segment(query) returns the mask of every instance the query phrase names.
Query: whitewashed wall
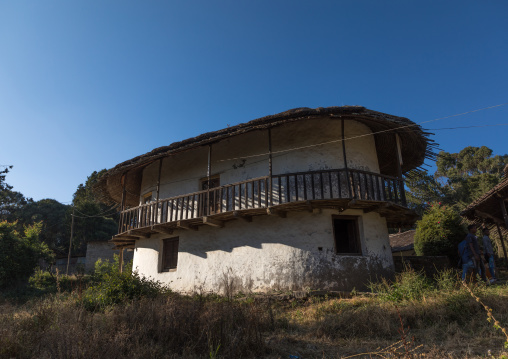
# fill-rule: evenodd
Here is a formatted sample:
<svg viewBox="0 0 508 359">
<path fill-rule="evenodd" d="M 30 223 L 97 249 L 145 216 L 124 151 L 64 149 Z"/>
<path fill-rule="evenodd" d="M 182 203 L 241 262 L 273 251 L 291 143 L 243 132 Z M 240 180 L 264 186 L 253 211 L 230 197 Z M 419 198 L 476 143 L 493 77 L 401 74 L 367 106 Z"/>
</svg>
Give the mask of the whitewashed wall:
<svg viewBox="0 0 508 359">
<path fill-rule="evenodd" d="M 133 268 L 143 275 L 166 283 L 174 290 L 180 292 L 222 292 L 226 281 L 233 282 L 235 289 L 245 292 L 267 292 L 271 290 L 291 290 L 320 289 L 339 290 L 364 289 L 367 283 L 382 275 L 389 276 L 393 273 L 393 263 L 385 220 L 376 213 L 363 214 L 360 210 L 347 210 L 341 214 L 358 216 L 362 250 L 362 255 L 358 256 L 335 255 L 334 250 L 334 240 L 332 222 L 332 215 L 337 211 L 325 210 L 321 213 L 297 212 L 289 212 L 286 218 L 271 216 L 255 217 L 251 223 L 240 220 L 227 222 L 224 228 L 200 226 L 199 231 L 181 230 L 171 236 L 159 235 L 137 241 L 134 256 Z M 178 267 L 175 272 L 160 272 L 161 260 L 162 238 L 179 237 Z"/>
<path fill-rule="evenodd" d="M 341 120 L 323 118 L 284 124 L 272 129 L 273 173 L 278 174 L 327 169 L 344 168 L 342 149 L 341 136 Z M 220 184 L 223 185 L 268 175 L 268 130 L 260 130 L 229 138 L 212 145 L 212 175 L 220 174 Z M 200 179 L 207 176 L 208 154 L 208 145 L 167 157 L 162 162 L 160 199 L 200 191 Z M 379 173 L 379 169 L 373 136 L 368 136 L 345 141 L 348 167 Z M 155 162 L 145 168 L 143 174 L 140 203 L 143 195 L 151 191 L 155 197 L 159 163 Z M 345 138 L 372 133 L 368 127 L 360 123 L 352 121 L 345 121 Z M 324 145 L 314 146 L 331 141 L 338 141 Z M 302 148 L 297 150 L 287 151 L 294 148 Z"/>
</svg>

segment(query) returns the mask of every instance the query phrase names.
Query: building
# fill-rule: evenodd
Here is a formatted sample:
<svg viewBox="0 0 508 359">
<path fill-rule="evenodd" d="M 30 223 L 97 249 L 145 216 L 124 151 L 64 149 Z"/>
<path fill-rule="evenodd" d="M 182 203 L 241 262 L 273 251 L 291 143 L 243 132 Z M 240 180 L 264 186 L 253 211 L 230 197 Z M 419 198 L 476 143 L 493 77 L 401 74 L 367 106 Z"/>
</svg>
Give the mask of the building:
<svg viewBox="0 0 508 359">
<path fill-rule="evenodd" d="M 169 284 L 172 289 L 181 292 L 207 291 L 218 292 L 233 288 L 245 292 L 266 292 L 272 290 L 301 290 L 310 289 L 347 290 L 364 288 L 369 281 L 393 274 L 393 262 L 387 228 L 411 225 L 418 216 L 406 206 L 402 175 L 422 164 L 425 157 L 432 158 L 432 144 L 423 130 L 408 119 L 373 111 L 357 106 L 315 108 L 298 108 L 205 134 L 160 148 L 122 163 L 109 170 L 95 188 L 105 199 L 122 205 L 119 233 L 111 239 L 118 248 L 134 248 L 133 268 L 141 274 Z"/>
<path fill-rule="evenodd" d="M 415 256 L 416 254 L 414 247 L 414 240 L 415 230 L 409 230 L 404 232 L 391 234 L 389 235 L 389 239 L 392 252 L 394 256 Z"/>
<path fill-rule="evenodd" d="M 493 233 L 497 232 L 498 242 L 501 246 L 498 250 L 498 254 L 504 256 L 505 265 L 508 269 L 508 257 L 504 238 L 508 232 L 508 212 L 507 208 L 508 198 L 508 164 L 504 169 L 504 176 L 500 183 L 495 186 L 470 204 L 461 212 L 461 216 L 481 227 L 490 228 Z"/>
</svg>

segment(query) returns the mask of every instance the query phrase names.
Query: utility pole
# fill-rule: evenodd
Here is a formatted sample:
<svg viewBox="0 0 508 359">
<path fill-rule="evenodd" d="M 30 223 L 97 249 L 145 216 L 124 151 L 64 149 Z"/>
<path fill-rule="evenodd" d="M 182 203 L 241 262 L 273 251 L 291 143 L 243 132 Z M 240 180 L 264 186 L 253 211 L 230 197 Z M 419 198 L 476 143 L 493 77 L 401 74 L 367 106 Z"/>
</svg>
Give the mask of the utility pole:
<svg viewBox="0 0 508 359">
<path fill-rule="evenodd" d="M 69 267 L 71 255 L 71 251 L 73 235 L 74 222 L 74 218 L 75 208 L 73 205 L 72 219 L 71 224 L 71 233 L 69 246 L 68 257 L 67 268 L 66 273 L 68 276 L 69 272 Z"/>
</svg>

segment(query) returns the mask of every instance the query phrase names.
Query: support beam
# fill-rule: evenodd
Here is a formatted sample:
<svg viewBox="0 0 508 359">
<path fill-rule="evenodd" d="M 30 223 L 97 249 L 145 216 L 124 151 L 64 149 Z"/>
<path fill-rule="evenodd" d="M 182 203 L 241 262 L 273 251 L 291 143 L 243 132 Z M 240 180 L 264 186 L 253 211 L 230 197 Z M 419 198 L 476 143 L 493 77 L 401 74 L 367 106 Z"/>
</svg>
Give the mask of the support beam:
<svg viewBox="0 0 508 359">
<path fill-rule="evenodd" d="M 498 233 L 501 245 L 502 245 L 504 255 L 505 263 L 506 268 L 508 269 L 508 259 L 506 250 L 502 233 L 501 229 L 499 224 L 495 225 L 497 226 Z"/>
<path fill-rule="evenodd" d="M 388 203 L 383 203 L 381 204 L 375 205 L 370 207 L 364 208 L 363 211 L 365 213 L 375 212 L 381 210 L 389 208 L 391 205 Z"/>
<path fill-rule="evenodd" d="M 162 161 L 162 157 L 159 161 L 158 176 L 156 191 L 156 205 L 154 213 L 154 215 L 152 223 L 157 223 L 158 221 L 158 216 L 159 200 L 161 177 Z"/>
<path fill-rule="evenodd" d="M 123 271 L 123 256 L 124 248 L 122 248 L 120 249 L 119 258 L 119 272 L 122 273 Z"/>
<path fill-rule="evenodd" d="M 268 192 L 269 198 L 269 206 L 273 206 L 273 202 L 272 185 L 273 187 L 272 180 L 272 174 L 273 176 L 272 168 L 273 164 L 272 163 L 272 143 L 271 134 L 271 130 L 269 127 L 268 132 L 268 140 L 269 160 L 269 164 L 268 162 L 269 168 L 269 180 L 268 178 L 269 184 Z"/>
<path fill-rule="evenodd" d="M 240 213 L 241 212 L 235 211 L 234 210 L 233 214 L 235 218 L 239 218 L 245 220 L 247 222 L 252 222 L 252 216 Z"/>
<path fill-rule="evenodd" d="M 220 228 L 224 227 L 224 221 L 217 220 L 209 217 L 204 216 L 206 217 L 203 217 L 203 224 L 206 224 L 214 227 L 218 227 Z"/>
<path fill-rule="evenodd" d="M 198 229 L 198 227 L 196 226 L 190 225 L 182 221 L 177 221 L 177 227 L 180 228 L 189 230 L 193 230 L 197 231 Z"/>
<path fill-rule="evenodd" d="M 159 233 L 167 234 L 172 235 L 174 231 L 172 228 L 170 228 L 159 226 L 152 226 L 151 229 L 153 231 Z"/>
<path fill-rule="evenodd" d="M 499 198 L 499 203 L 501 207 L 501 209 L 505 223 L 505 228 L 508 229 L 508 214 L 506 208 L 506 204 L 505 206 L 504 200 L 503 198 Z"/>
<path fill-rule="evenodd" d="M 351 200 L 349 203 L 348 201 L 347 207 L 350 208 L 355 208 L 353 207 L 357 204 L 357 200 L 355 199 Z"/>
<path fill-rule="evenodd" d="M 141 238 L 150 238 L 150 234 L 138 233 L 132 230 L 128 230 L 130 231 L 127 231 L 127 235 L 129 236 Z"/>
<path fill-rule="evenodd" d="M 270 207 L 268 208 L 267 209 L 267 214 L 270 215 L 276 215 L 282 218 L 286 218 L 287 216 L 287 212 L 279 210 L 274 209 L 276 208 Z"/>
<path fill-rule="evenodd" d="M 476 209 L 475 208 L 474 213 L 475 215 L 483 219 L 489 219 L 494 223 L 497 225 L 502 225 L 503 223 L 503 221 L 495 217 L 488 213 L 483 212 Z"/>
<path fill-rule="evenodd" d="M 123 235 L 124 234 L 120 235 L 114 236 L 112 238 L 113 241 L 118 240 L 138 240 L 139 238 L 138 236 L 128 235 Z"/>
<path fill-rule="evenodd" d="M 406 198 L 405 193 L 404 182 L 402 174 L 402 170 L 401 167 L 403 163 L 401 150 L 400 139 L 399 135 L 395 132 L 396 151 L 397 167 L 398 177 L 400 181 L 400 185 L 399 189 L 402 202 L 403 206 L 407 206 Z"/>
<path fill-rule="evenodd" d="M 350 178 L 350 174 L 348 169 L 346 152 L 345 141 L 345 126 L 344 119 L 341 119 L 342 145 L 343 154 L 344 166 L 346 173 L 346 177 L 347 181 L 349 198 L 354 198 L 356 197 L 355 192 L 353 187 L 352 189 Z"/>
</svg>

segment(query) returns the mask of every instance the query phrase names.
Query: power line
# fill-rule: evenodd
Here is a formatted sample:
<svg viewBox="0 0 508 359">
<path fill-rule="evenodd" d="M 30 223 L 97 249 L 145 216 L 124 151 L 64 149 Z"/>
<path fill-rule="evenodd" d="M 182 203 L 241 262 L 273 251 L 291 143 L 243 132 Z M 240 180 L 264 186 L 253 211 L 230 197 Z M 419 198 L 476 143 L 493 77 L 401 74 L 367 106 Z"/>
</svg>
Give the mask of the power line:
<svg viewBox="0 0 508 359">
<path fill-rule="evenodd" d="M 361 138 L 378 134 L 383 133 L 390 132 L 406 128 L 414 127 L 418 127 L 422 124 L 438 121 L 450 118 L 464 115 L 480 111 L 494 108 L 506 105 L 508 105 L 508 102 L 496 105 L 452 115 L 435 119 L 407 125 L 400 126 L 395 128 L 378 131 L 346 138 L 310 145 L 303 146 L 282 150 L 276 151 L 272 151 L 271 154 L 283 153 L 292 151 L 320 146 L 328 144 L 340 142 L 355 139 Z M 223 162 L 241 159 L 251 158 L 256 157 L 268 155 L 271 153 L 269 152 L 259 154 L 240 157 L 231 158 L 217 161 L 218 162 Z"/>
</svg>

